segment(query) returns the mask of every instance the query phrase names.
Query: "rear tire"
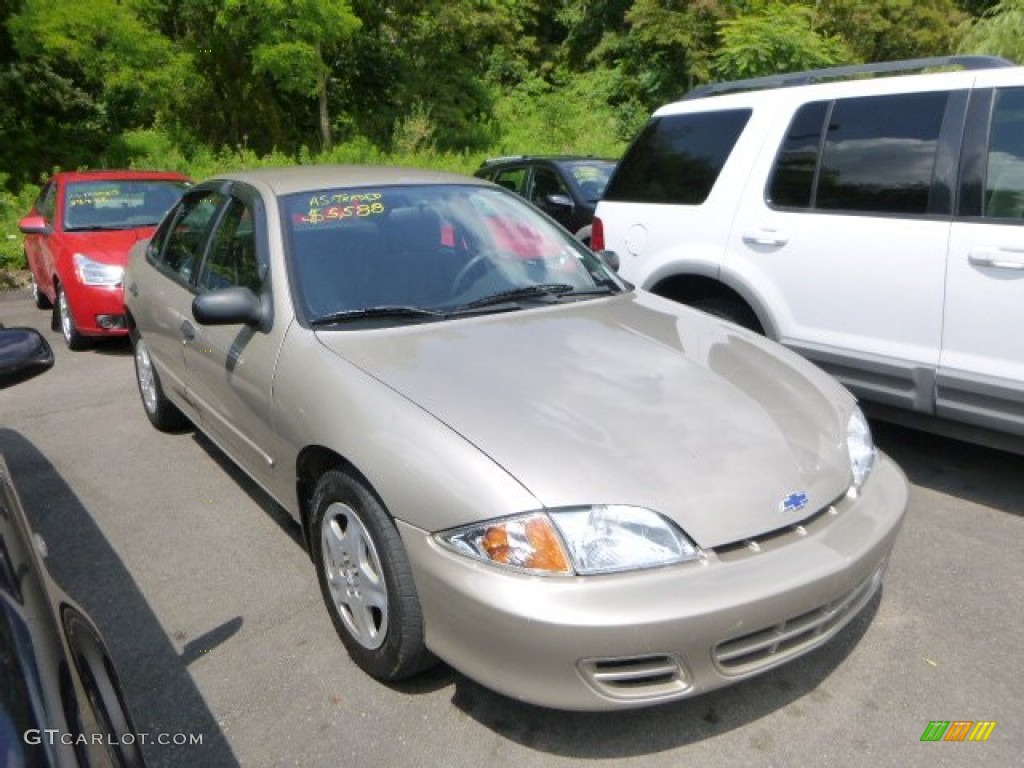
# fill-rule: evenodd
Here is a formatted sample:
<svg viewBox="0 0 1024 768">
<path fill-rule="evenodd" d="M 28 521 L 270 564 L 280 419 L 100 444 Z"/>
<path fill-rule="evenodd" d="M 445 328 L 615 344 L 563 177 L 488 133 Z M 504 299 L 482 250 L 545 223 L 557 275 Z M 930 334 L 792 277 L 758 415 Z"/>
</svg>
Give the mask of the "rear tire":
<svg viewBox="0 0 1024 768">
<path fill-rule="evenodd" d="M 187 418 L 165 395 L 157 372 L 148 351 L 148 347 L 137 330 L 133 330 L 131 335 L 134 357 L 137 384 L 147 418 L 156 429 L 163 432 L 173 432 L 182 430 L 190 424 Z"/>
<path fill-rule="evenodd" d="M 31 289 L 32 295 L 36 308 L 41 309 L 52 309 L 52 304 L 49 298 L 40 289 L 34 274 L 31 275 Z"/>
<path fill-rule="evenodd" d="M 694 308 L 747 329 L 763 335 L 764 331 L 756 315 L 746 304 L 733 299 L 721 297 L 711 297 L 703 299 L 693 300 L 687 303 Z"/>
<path fill-rule="evenodd" d="M 361 483 L 339 470 L 328 470 L 318 481 L 312 503 L 311 550 L 322 594 L 336 631 L 354 662 L 369 675 L 381 681 L 397 681 L 420 672 L 436 663 L 424 644 L 424 623 L 410 564 L 396 526 L 374 494 Z"/>
</svg>

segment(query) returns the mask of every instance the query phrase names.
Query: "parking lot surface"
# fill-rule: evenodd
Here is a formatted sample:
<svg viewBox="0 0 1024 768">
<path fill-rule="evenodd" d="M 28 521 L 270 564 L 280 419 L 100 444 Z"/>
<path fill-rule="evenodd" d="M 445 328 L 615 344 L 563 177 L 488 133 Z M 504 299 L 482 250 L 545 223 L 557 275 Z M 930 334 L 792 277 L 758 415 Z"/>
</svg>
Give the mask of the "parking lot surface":
<svg viewBox="0 0 1024 768">
<path fill-rule="evenodd" d="M 349 660 L 329 621 L 296 525 L 209 442 L 194 431 L 169 436 L 152 430 L 138 400 L 129 344 L 106 342 L 72 354 L 25 292 L 0 293 L 0 324 L 37 326 L 50 339 L 57 357 L 53 371 L 0 393 L 0 449 L 10 466 L 30 520 L 49 546 L 48 566 L 60 585 L 88 610 L 104 634 L 122 676 L 139 732 L 192 743 L 145 746 L 151 766 L 409 766 L 644 766 L 1003 766 L 1019 764 L 1024 750 L 1024 657 L 1019 648 L 1024 619 L 1024 457 L 876 423 L 876 442 L 902 466 L 912 483 L 911 505 L 880 597 L 828 646 L 759 678 L 694 699 L 650 709 L 611 714 L 554 712 L 522 704 L 486 690 L 444 665 L 400 686 L 385 686 L 365 676 Z M 924 731 L 932 721 L 996 721 L 987 742 L 921 742 Z"/>
</svg>

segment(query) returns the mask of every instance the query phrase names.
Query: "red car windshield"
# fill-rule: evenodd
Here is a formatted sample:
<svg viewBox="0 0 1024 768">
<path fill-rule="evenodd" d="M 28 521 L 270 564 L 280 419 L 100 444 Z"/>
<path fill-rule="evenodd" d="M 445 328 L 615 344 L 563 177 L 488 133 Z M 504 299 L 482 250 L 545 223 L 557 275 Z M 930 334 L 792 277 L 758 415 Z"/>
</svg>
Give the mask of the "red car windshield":
<svg viewBox="0 0 1024 768">
<path fill-rule="evenodd" d="M 155 226 L 177 201 L 188 186 L 185 182 L 173 180 L 121 180 L 111 179 L 67 183 L 65 188 L 63 223 L 65 231 L 89 231 L 127 229 Z"/>
</svg>

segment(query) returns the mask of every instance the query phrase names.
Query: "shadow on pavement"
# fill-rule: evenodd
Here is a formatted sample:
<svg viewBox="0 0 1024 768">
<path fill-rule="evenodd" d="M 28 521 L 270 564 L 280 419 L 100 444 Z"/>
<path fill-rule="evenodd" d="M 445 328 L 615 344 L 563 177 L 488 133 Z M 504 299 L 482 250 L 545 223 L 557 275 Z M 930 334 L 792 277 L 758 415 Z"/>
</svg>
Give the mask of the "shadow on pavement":
<svg viewBox="0 0 1024 768">
<path fill-rule="evenodd" d="M 143 749 L 150 768 L 209 766 L 231 768 L 238 765 L 230 747 L 190 676 L 187 665 L 196 655 L 191 643 L 179 655 L 125 566 L 85 508 L 45 456 L 19 432 L 0 428 L 0 452 L 4 455 L 33 529 L 44 538 L 49 552 L 46 563 L 56 582 L 88 612 L 103 634 L 119 672 L 137 729 L 155 739 L 158 734 L 201 734 L 202 745 L 164 746 L 149 742 Z M 232 636 L 241 625 L 240 617 L 213 629 L 197 641 L 207 648 Z"/>
<path fill-rule="evenodd" d="M 912 483 L 974 503 L 1024 517 L 1024 457 L 1015 454 L 960 441 L 881 421 L 871 421 L 876 444 L 899 464 Z"/>
</svg>

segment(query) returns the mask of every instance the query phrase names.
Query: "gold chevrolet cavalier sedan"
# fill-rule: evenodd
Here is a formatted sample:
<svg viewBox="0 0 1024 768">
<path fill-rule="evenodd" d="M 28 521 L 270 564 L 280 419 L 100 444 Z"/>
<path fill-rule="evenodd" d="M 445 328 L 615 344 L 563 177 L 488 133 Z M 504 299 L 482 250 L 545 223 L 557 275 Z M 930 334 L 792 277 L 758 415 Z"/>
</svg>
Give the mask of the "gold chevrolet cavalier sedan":
<svg viewBox="0 0 1024 768">
<path fill-rule="evenodd" d="M 148 240 L 135 246 L 123 283 L 141 402 L 155 428 L 171 430 L 193 423 L 301 523 L 328 611 L 352 661 L 375 678 L 391 681 L 418 673 L 440 658 L 478 682 L 517 699 L 555 708 L 586 710 L 644 706 L 699 694 L 767 670 L 819 646 L 841 631 L 878 591 L 909 497 L 900 469 L 873 447 L 870 431 L 852 396 L 824 373 L 781 347 L 727 322 L 632 288 L 556 223 L 510 192 L 483 180 L 419 170 L 371 167 L 301 167 L 228 174 L 190 189 Z"/>
</svg>

